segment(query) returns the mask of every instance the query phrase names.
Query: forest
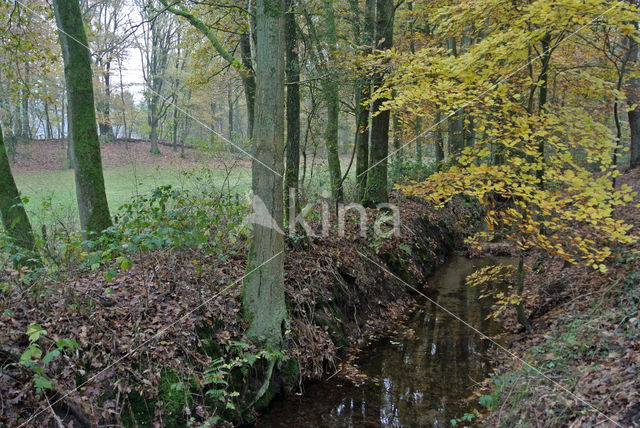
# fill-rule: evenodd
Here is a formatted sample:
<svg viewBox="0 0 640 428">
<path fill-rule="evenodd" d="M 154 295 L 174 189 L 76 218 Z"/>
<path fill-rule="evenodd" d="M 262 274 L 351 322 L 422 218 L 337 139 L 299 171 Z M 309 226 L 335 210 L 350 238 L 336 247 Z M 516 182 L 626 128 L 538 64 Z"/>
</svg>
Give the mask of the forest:
<svg viewBox="0 0 640 428">
<path fill-rule="evenodd" d="M 640 0 L 0 0 L 0 427 L 460 427 L 640 427 Z"/>
</svg>

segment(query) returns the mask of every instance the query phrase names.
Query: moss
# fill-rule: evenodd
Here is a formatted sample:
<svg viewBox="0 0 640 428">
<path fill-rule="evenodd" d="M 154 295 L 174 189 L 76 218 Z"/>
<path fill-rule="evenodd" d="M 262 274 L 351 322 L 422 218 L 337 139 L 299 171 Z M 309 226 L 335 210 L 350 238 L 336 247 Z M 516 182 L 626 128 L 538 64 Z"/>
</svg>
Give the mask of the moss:
<svg viewBox="0 0 640 428">
<path fill-rule="evenodd" d="M 284 384 L 286 389 L 291 389 L 293 386 L 298 384 L 300 377 L 300 368 L 297 359 L 292 358 L 285 361 L 280 371 L 280 375 Z"/>
<path fill-rule="evenodd" d="M 128 409 L 123 410 L 121 417 L 121 421 L 124 427 L 134 427 L 143 428 L 152 426 L 153 408 L 143 396 L 133 389 L 128 395 Z"/>
<path fill-rule="evenodd" d="M 209 320 L 204 325 L 196 326 L 196 332 L 201 342 L 199 350 L 214 360 L 222 356 L 222 351 L 219 345 L 214 338 L 216 332 L 223 327 L 223 323 L 218 320 Z"/>
<path fill-rule="evenodd" d="M 404 281 L 410 284 L 413 280 L 412 275 L 409 271 L 407 267 L 406 262 L 400 257 L 398 257 L 390 253 L 383 253 L 382 256 L 391 272 L 392 272 Z"/>
<path fill-rule="evenodd" d="M 158 398 L 164 411 L 163 414 L 163 419 L 165 426 L 176 427 L 182 427 L 187 426 L 183 414 L 184 407 L 191 401 L 191 393 L 188 388 L 189 383 L 183 383 L 182 388 L 176 388 L 175 385 L 181 382 L 180 378 L 173 372 L 169 371 L 164 371 L 160 379 L 158 387 Z"/>
</svg>

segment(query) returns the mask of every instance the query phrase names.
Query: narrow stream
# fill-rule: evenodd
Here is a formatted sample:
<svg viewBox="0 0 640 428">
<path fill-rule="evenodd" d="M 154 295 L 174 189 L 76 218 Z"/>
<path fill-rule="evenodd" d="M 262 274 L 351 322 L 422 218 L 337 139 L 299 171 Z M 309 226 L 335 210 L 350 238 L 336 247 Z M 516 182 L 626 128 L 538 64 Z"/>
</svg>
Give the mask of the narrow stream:
<svg viewBox="0 0 640 428">
<path fill-rule="evenodd" d="M 406 325 L 416 333 L 412 338 L 386 340 L 374 346 L 359 362 L 359 367 L 370 379 L 363 386 L 355 387 L 345 381 L 334 380 L 307 385 L 303 395 L 284 398 L 273 403 L 268 412 L 258 420 L 256 427 L 448 427 L 452 418 L 461 416 L 477 403 L 464 400 L 472 394 L 474 385 L 489 375 L 490 363 L 485 355 L 491 344 L 482 339 L 468 327 L 430 302 L 426 302 Z M 465 278 L 477 268 L 488 265 L 512 262 L 509 258 L 488 257 L 479 259 L 469 259 L 454 255 L 448 262 L 436 270 L 428 282 L 436 292 L 434 298 L 438 303 L 474 327 L 490 336 L 502 332 L 499 324 L 487 319 L 490 303 L 485 299 L 479 299 L 480 290 L 465 285 Z"/>
</svg>

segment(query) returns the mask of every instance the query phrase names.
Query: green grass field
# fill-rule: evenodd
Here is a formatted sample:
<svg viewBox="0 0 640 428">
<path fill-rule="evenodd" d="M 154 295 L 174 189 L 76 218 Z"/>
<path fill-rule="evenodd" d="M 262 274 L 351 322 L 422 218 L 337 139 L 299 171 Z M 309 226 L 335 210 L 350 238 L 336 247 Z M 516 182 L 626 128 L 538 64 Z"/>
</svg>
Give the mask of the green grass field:
<svg viewBox="0 0 640 428">
<path fill-rule="evenodd" d="M 166 165 L 141 164 L 104 169 L 106 191 L 111 213 L 115 214 L 118 207 L 131 200 L 133 196 L 147 193 L 158 186 L 171 185 L 179 189 L 204 190 L 208 188 L 220 188 L 228 174 L 220 167 L 210 167 L 207 172 L 190 173 L 202 168 Z M 62 221 L 66 224 L 78 225 L 74 174 L 72 170 L 65 171 L 50 171 L 20 175 L 15 177 L 19 189 L 23 197 L 27 197 L 29 201 L 26 206 L 35 227 L 55 221 Z M 227 183 L 232 192 L 244 193 L 250 189 L 251 174 L 249 168 L 235 167 L 229 177 Z"/>
</svg>

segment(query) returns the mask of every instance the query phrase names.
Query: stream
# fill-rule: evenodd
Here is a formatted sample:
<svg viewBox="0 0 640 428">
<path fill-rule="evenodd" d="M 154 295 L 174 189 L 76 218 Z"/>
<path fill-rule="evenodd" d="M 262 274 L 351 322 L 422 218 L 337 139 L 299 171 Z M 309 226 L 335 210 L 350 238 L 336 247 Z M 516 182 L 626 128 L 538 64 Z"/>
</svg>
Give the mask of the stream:
<svg viewBox="0 0 640 428">
<path fill-rule="evenodd" d="M 331 380 L 305 385 L 304 395 L 286 397 L 275 401 L 264 415 L 259 418 L 255 427 L 449 427 L 451 420 L 478 406 L 477 400 L 468 401 L 476 383 L 486 378 L 492 368 L 486 355 L 492 344 L 482 339 L 468 327 L 430 302 L 426 300 L 405 326 L 414 332 L 411 338 L 393 338 L 384 340 L 374 345 L 358 361 L 358 368 L 370 378 L 358 388 L 343 380 Z M 481 289 L 465 286 L 465 278 L 476 269 L 488 265 L 513 262 L 508 258 L 490 257 L 470 259 L 460 256 L 452 256 L 449 261 L 437 269 L 429 279 L 429 285 L 434 290 L 433 299 L 468 323 L 489 336 L 500 333 L 502 329 L 496 322 L 486 319 L 491 303 L 486 299 L 479 299 Z"/>
</svg>

